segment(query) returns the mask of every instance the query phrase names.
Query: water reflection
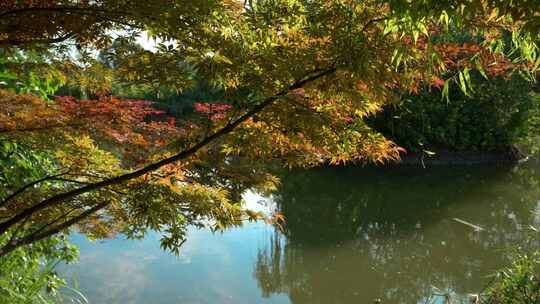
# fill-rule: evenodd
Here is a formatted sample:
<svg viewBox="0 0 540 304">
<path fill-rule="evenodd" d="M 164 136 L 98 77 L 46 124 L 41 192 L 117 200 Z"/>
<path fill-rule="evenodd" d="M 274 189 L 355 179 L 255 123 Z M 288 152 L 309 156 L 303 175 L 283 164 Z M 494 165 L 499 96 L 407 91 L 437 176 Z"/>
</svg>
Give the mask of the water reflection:
<svg viewBox="0 0 540 304">
<path fill-rule="evenodd" d="M 426 303 L 437 289 L 462 295 L 479 290 L 490 280 L 485 276 L 505 264 L 503 248 L 522 242 L 530 224 L 540 228 L 540 191 L 537 172 L 531 169 L 534 165 L 516 168 L 496 168 L 484 167 L 415 169 L 411 168 L 324 168 L 306 171 L 295 171 L 284 178 L 279 192 L 265 202 L 281 211 L 288 220 L 287 231 L 281 232 L 263 223 L 253 223 L 218 234 L 192 228 L 180 256 L 176 257 L 159 249 L 159 235 L 151 234 L 141 241 L 118 239 L 92 243 L 78 234 L 73 240 L 81 246 L 81 261 L 60 269 L 66 277 L 75 279 L 91 303 L 109 304 L 114 303 L 284 303 L 304 304 L 311 303 L 373 303 L 377 298 L 383 303 Z M 252 194 L 248 197 L 252 202 L 264 199 Z M 481 232 L 465 222 L 481 227 Z"/>
<path fill-rule="evenodd" d="M 92 304 L 171 304 L 175 303 L 190 304 L 211 304 L 288 303 L 287 295 L 276 295 L 262 300 L 256 281 L 252 276 L 253 266 L 256 262 L 257 249 L 272 233 L 271 228 L 260 224 L 252 224 L 240 229 L 232 229 L 223 234 L 213 234 L 206 230 L 190 229 L 189 238 L 183 247 L 180 256 L 177 257 L 159 248 L 159 234 L 150 234 L 143 240 L 128 240 L 121 238 L 99 242 L 90 242 L 80 235 L 75 236 L 74 240 L 80 247 L 81 255 L 80 260 L 77 264 L 63 266 L 60 270 L 72 285 L 77 285 Z"/>
<path fill-rule="evenodd" d="M 539 192 L 536 173 L 529 168 L 487 168 L 469 167 L 458 169 L 437 168 L 428 170 L 405 168 L 380 169 L 334 168 L 295 172 L 284 179 L 282 188 L 276 198 L 277 206 L 288 220 L 287 231 L 283 234 L 277 231 L 259 251 L 254 273 L 265 297 L 275 293 L 288 293 L 292 303 L 372 303 L 377 300 L 387 303 L 423 303 L 439 289 L 461 294 L 480 290 L 490 280 L 484 276 L 500 267 L 504 262 L 502 249 L 522 241 L 529 225 L 538 225 L 538 206 Z M 472 223 L 484 229 L 480 231 L 464 223 Z"/>
</svg>

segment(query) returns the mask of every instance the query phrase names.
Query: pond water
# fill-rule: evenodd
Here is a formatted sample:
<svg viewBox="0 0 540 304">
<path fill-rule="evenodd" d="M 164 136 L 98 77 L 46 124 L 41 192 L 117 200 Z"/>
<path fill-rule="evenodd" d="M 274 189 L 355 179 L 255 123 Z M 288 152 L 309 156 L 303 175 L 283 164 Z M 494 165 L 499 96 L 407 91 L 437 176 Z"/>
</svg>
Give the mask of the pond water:
<svg viewBox="0 0 540 304">
<path fill-rule="evenodd" d="M 78 234 L 72 240 L 80 246 L 81 258 L 76 264 L 61 267 L 61 272 L 86 295 L 91 303 L 296 303 L 443 303 L 443 298 L 435 294 L 452 293 L 455 299 L 465 298 L 467 293 L 481 291 L 491 279 L 489 275 L 505 264 L 507 249 L 523 242 L 527 235 L 535 233 L 531 227 L 540 227 L 540 191 L 538 174 L 533 168 L 538 164 L 531 163 L 512 168 L 503 167 L 421 168 L 404 167 L 386 168 L 355 167 L 329 168 L 294 171 L 283 178 L 280 190 L 274 195 L 263 200 L 269 208 L 277 208 L 287 219 L 286 230 L 282 232 L 263 223 L 253 223 L 218 234 L 192 228 L 179 257 L 159 249 L 159 235 L 151 234 L 141 241 L 119 239 L 91 242 Z M 253 204 L 258 196 L 250 195 L 246 198 Z"/>
</svg>

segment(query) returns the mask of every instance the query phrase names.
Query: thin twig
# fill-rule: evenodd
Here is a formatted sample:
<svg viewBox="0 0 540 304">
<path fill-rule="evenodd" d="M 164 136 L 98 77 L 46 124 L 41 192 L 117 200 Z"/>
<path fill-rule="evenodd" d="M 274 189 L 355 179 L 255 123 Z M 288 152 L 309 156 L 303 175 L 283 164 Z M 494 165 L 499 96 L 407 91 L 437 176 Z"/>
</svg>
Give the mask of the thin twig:
<svg viewBox="0 0 540 304">
<path fill-rule="evenodd" d="M 61 176 L 67 174 L 67 172 L 63 172 L 65 173 L 61 173 L 53 175 L 46 176 L 30 183 L 23 186 L 15 191 L 1 202 L 0 203 L 0 207 L 4 207 L 9 201 L 27 189 L 43 182 L 47 180 L 53 179 L 59 176 Z"/>
</svg>

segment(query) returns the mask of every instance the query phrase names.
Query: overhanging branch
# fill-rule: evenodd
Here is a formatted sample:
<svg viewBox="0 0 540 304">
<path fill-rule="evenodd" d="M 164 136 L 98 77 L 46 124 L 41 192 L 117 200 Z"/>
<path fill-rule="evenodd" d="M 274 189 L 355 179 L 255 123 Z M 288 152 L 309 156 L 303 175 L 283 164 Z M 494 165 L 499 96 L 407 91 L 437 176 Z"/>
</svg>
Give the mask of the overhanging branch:
<svg viewBox="0 0 540 304">
<path fill-rule="evenodd" d="M 288 95 L 290 91 L 301 88 L 307 84 L 325 76 L 332 74 L 336 71 L 335 66 L 314 74 L 308 75 L 304 78 L 294 83 L 285 90 L 273 96 L 267 98 L 247 112 L 232 122 L 203 139 L 193 146 L 174 155 L 129 173 L 118 176 L 94 183 L 63 193 L 50 197 L 31 207 L 24 210 L 5 221 L 0 224 L 0 234 L 4 233 L 19 222 L 47 208 L 53 207 L 65 201 L 86 193 L 104 188 L 109 186 L 116 185 L 123 183 L 159 169 L 164 166 L 191 157 L 204 147 L 216 140 L 232 132 L 241 124 L 263 110 L 277 100 Z"/>
<path fill-rule="evenodd" d="M 9 201 L 27 189 L 45 181 L 48 180 L 54 179 L 60 176 L 67 174 L 67 172 L 63 172 L 65 173 L 61 173 L 53 175 L 46 176 L 44 177 L 29 183 L 16 190 L 15 191 L 0 202 L 0 207 L 4 207 Z"/>
</svg>

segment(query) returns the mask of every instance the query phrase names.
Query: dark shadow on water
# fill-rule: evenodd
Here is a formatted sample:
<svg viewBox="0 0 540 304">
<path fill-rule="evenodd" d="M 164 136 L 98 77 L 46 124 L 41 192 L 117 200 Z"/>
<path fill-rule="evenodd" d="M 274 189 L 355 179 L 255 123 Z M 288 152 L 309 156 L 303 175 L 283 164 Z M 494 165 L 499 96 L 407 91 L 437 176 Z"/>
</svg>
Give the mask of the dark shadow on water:
<svg viewBox="0 0 540 304">
<path fill-rule="evenodd" d="M 435 168 L 426 169 L 407 167 L 379 168 L 364 167 L 325 168 L 293 172 L 285 177 L 276 199 L 277 206 L 287 220 L 287 229 L 283 233 L 276 231 L 269 239 L 267 245 L 260 248 L 254 272 L 264 296 L 287 292 L 292 303 L 372 303 L 376 299 L 381 299 L 383 303 L 423 303 L 438 289 L 464 294 L 481 290 L 491 280 L 486 276 L 505 264 L 505 253 L 508 248 L 523 242 L 530 225 L 540 226 L 539 203 L 540 193 L 535 161 L 518 167 L 473 166 L 456 168 Z"/>
</svg>

